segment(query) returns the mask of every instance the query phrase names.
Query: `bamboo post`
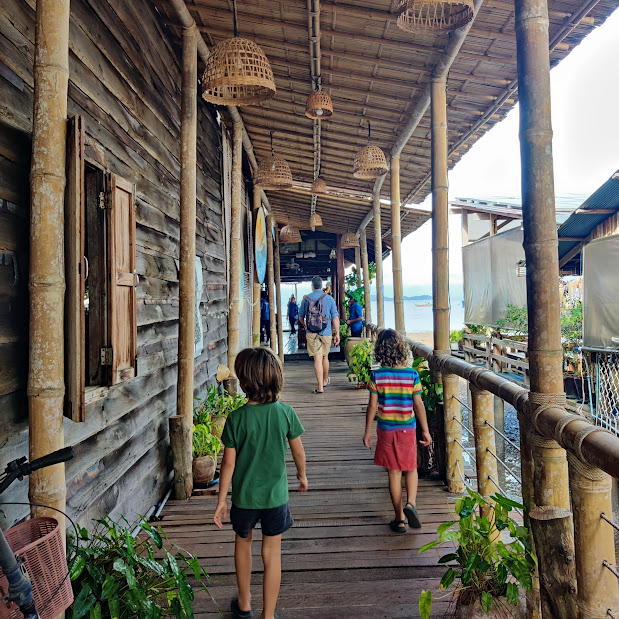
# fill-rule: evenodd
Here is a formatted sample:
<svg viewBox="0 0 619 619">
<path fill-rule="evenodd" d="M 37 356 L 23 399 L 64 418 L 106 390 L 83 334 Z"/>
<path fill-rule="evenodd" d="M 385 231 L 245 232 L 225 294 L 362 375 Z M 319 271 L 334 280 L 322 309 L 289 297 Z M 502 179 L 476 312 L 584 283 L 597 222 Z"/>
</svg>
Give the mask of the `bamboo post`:
<svg viewBox="0 0 619 619">
<path fill-rule="evenodd" d="M 496 489 L 492 480 L 498 481 L 498 463 L 493 453 L 497 455 L 494 429 L 489 424 L 494 425 L 494 397 L 490 392 L 478 389 L 472 384 L 471 388 L 472 402 L 472 421 L 475 444 L 478 491 L 487 501 Z M 481 508 L 482 516 L 489 518 L 493 509 L 489 506 Z"/>
<path fill-rule="evenodd" d="M 602 519 L 602 513 L 612 519 L 613 510 L 612 501 L 612 478 L 598 469 L 585 465 L 570 455 L 569 460 L 571 494 L 574 523 L 577 580 L 578 584 L 577 601 L 581 619 L 602 619 L 608 616 L 607 609 L 619 611 L 619 596 L 616 576 L 604 566 L 603 561 L 607 561 L 612 565 L 616 565 L 614 531 L 610 524 Z"/>
<path fill-rule="evenodd" d="M 577 586 L 574 556 L 574 531 L 571 511 L 555 506 L 538 506 L 529 513 L 529 520 L 535 542 L 536 553 L 540 567 L 540 586 L 542 617 L 547 618 L 575 619 L 579 616 L 576 597 Z"/>
<path fill-rule="evenodd" d="M 403 300 L 402 262 L 401 253 L 401 229 L 400 206 L 400 154 L 391 157 L 391 205 L 392 237 L 392 260 L 393 282 L 395 317 L 395 322 L 396 330 L 405 336 L 405 322 Z"/>
<path fill-rule="evenodd" d="M 345 317 L 344 306 L 344 295 L 345 291 L 344 274 L 344 254 L 341 242 L 342 235 L 338 234 L 337 237 L 336 258 L 337 264 L 337 292 L 338 298 L 336 299 L 338 311 L 343 321 Z"/>
<path fill-rule="evenodd" d="M 252 342 L 253 346 L 260 346 L 260 311 L 261 289 L 261 285 L 258 280 L 257 269 L 255 266 L 253 276 L 253 287 L 252 330 Z M 260 190 L 256 187 L 254 187 L 253 196 L 253 208 L 256 215 L 261 205 L 261 199 Z M 256 243 L 255 234 L 254 235 L 254 244 Z"/>
<path fill-rule="evenodd" d="M 461 420 L 461 409 L 457 397 L 459 390 L 459 377 L 454 374 L 442 374 L 444 416 L 445 420 L 447 483 L 448 491 L 452 493 L 460 493 L 464 491 L 465 485 L 463 479 L 464 469 L 462 449 L 458 443 L 462 441 L 462 432 L 460 424 Z"/>
<path fill-rule="evenodd" d="M 360 235 L 360 243 L 361 259 L 363 275 L 364 297 L 365 308 L 364 309 L 364 319 L 366 324 L 371 324 L 372 320 L 371 303 L 371 295 L 369 271 L 369 266 L 367 246 L 367 238 L 366 229 L 362 228 Z"/>
<path fill-rule="evenodd" d="M 374 223 L 374 253 L 376 268 L 376 286 L 377 308 L 377 326 L 381 328 L 384 327 L 384 300 L 383 277 L 382 244 L 381 212 L 380 209 L 380 195 L 375 195 L 373 199 Z"/>
<path fill-rule="evenodd" d="M 174 422 L 180 424 L 185 423 L 185 428 L 173 427 L 170 421 L 170 432 L 174 428 L 176 440 L 171 442 L 174 459 L 174 487 L 176 500 L 184 500 L 190 497 L 193 489 L 192 464 L 192 441 L 194 382 L 195 288 L 196 228 L 196 151 L 197 129 L 197 31 L 194 27 L 183 30 L 183 40 L 181 108 L 181 177 L 180 182 L 179 305 L 177 413 L 181 419 Z"/>
<path fill-rule="evenodd" d="M 64 397 L 64 203 L 66 160 L 67 99 L 69 71 L 69 0 L 38 0 L 36 10 L 32 163 L 30 179 L 31 199 L 30 238 L 30 331 L 28 388 L 29 420 L 29 459 L 36 459 L 64 447 L 63 405 Z M 64 511 L 66 503 L 65 464 L 59 464 L 33 472 L 29 479 L 29 497 L 31 502 L 48 505 Z M 61 513 L 33 506 L 33 516 L 51 515 L 60 522 L 60 529 L 64 533 L 66 524 Z"/>
<path fill-rule="evenodd" d="M 276 316 L 277 336 L 277 348 L 279 356 L 282 363 L 284 362 L 283 327 L 282 316 L 282 305 L 281 282 L 280 248 L 279 236 L 274 241 L 274 269 L 276 289 L 276 300 L 277 312 Z"/>
<path fill-rule="evenodd" d="M 362 283 L 362 271 L 361 258 L 360 247 L 354 247 L 355 261 L 355 266 L 357 274 L 357 280 L 359 285 L 363 284 Z"/>
<path fill-rule="evenodd" d="M 272 350 L 276 352 L 277 338 L 277 328 L 275 314 L 275 309 L 276 303 L 275 296 L 274 256 L 274 244 L 275 240 L 273 237 L 274 219 L 272 214 L 269 214 L 267 221 L 267 276 L 268 298 L 270 317 L 270 328 L 269 343 Z"/>
</svg>

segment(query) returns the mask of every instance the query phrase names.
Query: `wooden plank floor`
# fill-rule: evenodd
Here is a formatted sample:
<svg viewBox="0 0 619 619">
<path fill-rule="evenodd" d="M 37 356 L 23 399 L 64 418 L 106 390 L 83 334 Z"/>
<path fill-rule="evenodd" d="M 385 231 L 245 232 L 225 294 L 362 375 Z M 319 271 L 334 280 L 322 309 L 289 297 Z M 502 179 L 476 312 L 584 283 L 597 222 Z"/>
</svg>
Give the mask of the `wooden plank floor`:
<svg viewBox="0 0 619 619">
<path fill-rule="evenodd" d="M 347 619 L 380 618 L 389 619 L 418 617 L 418 595 L 423 588 L 431 588 L 438 595 L 438 582 L 444 570 L 437 565 L 437 558 L 444 552 L 432 551 L 419 555 L 418 549 L 433 538 L 438 524 L 450 518 L 454 499 L 439 482 L 422 481 L 417 502 L 424 526 L 418 531 L 400 535 L 391 532 L 386 524 L 393 518 L 385 471 L 373 465 L 373 454 L 362 445 L 367 392 L 354 389 L 346 377 L 347 368 L 343 362 L 332 362 L 332 382 L 324 396 L 311 394 L 314 384 L 312 365 L 306 362 L 286 363 L 286 387 L 281 399 L 293 405 L 306 430 L 303 439 L 307 456 L 307 468 L 310 490 L 307 494 L 297 494 L 294 464 L 289 455 L 290 505 L 296 525 L 284 535 L 282 550 L 282 585 L 278 606 L 280 619 Z M 233 554 L 234 534 L 229 524 L 220 532 L 211 521 L 216 502 L 216 490 L 193 496 L 188 502 L 171 501 L 166 505 L 161 523 L 170 541 L 196 554 L 211 576 L 210 591 L 228 619 L 231 599 L 236 595 Z M 261 584 L 260 533 L 257 529 L 254 539 L 254 574 L 252 585 L 254 616 L 258 618 L 261 607 Z M 197 593 L 196 617 L 221 617 L 215 604 L 203 593 Z M 433 616 L 440 616 L 446 608 L 446 601 L 435 601 Z"/>
</svg>

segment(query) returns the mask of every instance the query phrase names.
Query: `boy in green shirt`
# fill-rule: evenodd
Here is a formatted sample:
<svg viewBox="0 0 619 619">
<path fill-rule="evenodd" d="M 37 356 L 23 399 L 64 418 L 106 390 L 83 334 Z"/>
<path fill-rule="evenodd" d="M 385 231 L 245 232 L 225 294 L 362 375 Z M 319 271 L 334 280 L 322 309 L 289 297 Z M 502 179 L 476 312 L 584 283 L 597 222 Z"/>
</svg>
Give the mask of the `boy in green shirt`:
<svg viewBox="0 0 619 619">
<path fill-rule="evenodd" d="M 305 453 L 300 437 L 304 430 L 292 406 L 277 401 L 283 386 L 283 373 L 279 359 L 268 348 L 247 348 L 238 354 L 235 364 L 235 371 L 242 389 L 248 398 L 247 404 L 229 414 L 222 436 L 222 441 L 225 447 L 220 474 L 219 498 L 214 517 L 215 524 L 221 529 L 223 520 L 227 515 L 227 492 L 232 481 L 232 506 L 230 518 L 235 534 L 235 567 L 239 594 L 230 607 L 237 618 L 244 619 L 252 618 L 250 586 L 252 563 L 251 547 L 254 527 L 260 520 L 262 532 L 262 557 L 264 566 L 262 619 L 279 619 L 275 612 L 281 579 L 281 535 L 293 525 L 288 503 L 288 486 L 285 461 L 288 441 L 297 470 L 298 492 L 305 492 L 308 488 L 305 466 Z"/>
</svg>

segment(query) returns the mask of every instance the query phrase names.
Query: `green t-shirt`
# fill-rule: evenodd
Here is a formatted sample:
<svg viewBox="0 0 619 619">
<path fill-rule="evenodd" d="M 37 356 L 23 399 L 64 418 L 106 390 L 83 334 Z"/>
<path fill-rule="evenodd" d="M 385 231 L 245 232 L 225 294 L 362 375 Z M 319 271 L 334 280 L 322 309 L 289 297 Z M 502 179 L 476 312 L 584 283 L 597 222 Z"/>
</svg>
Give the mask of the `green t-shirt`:
<svg viewBox="0 0 619 619">
<path fill-rule="evenodd" d="M 288 485 L 285 461 L 288 441 L 296 438 L 303 433 L 304 429 L 291 405 L 279 402 L 255 405 L 246 404 L 229 414 L 222 434 L 222 441 L 225 447 L 236 449 L 236 461 L 232 481 L 232 503 L 237 507 L 245 509 L 267 509 L 281 506 L 288 502 Z"/>
</svg>

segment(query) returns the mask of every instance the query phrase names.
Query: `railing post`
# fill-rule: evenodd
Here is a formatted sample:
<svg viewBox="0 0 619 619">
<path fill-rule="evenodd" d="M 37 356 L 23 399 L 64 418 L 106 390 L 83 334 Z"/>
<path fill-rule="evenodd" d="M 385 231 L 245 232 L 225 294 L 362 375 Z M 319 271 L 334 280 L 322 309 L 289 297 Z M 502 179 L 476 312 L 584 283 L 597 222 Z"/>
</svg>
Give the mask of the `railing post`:
<svg viewBox="0 0 619 619">
<path fill-rule="evenodd" d="M 280 360 L 283 364 L 284 360 L 283 327 L 282 305 L 281 290 L 281 275 L 280 252 L 280 247 L 279 234 L 274 240 L 274 267 L 276 291 L 276 300 L 277 312 L 276 316 L 277 336 L 277 349 Z"/>
<path fill-rule="evenodd" d="M 612 520 L 612 481 L 610 476 L 598 469 L 586 465 L 576 458 L 570 455 L 569 460 L 571 494 L 575 534 L 576 567 L 578 587 L 577 600 L 579 611 L 579 619 L 602 619 L 608 616 L 607 611 L 619 612 L 619 599 L 617 577 L 602 564 L 604 560 L 616 566 L 614 531 L 610 524 L 602 519 L 602 513 Z"/>
<path fill-rule="evenodd" d="M 462 432 L 460 424 L 461 420 L 461 411 L 460 404 L 456 398 L 459 391 L 459 376 L 452 374 L 442 374 L 446 446 L 447 474 L 447 483 L 448 491 L 452 493 L 463 493 L 465 486 L 463 478 L 464 469 L 462 448 L 458 442 L 462 442 Z"/>
<path fill-rule="evenodd" d="M 475 445 L 478 492 L 487 500 L 495 491 L 495 485 L 492 480 L 498 483 L 498 467 L 496 457 L 491 454 L 496 454 L 495 431 L 489 424 L 494 424 L 494 405 L 493 396 L 490 392 L 478 389 L 471 384 L 473 426 Z M 491 508 L 487 506 L 481 509 L 481 515 L 488 518 L 491 514 Z"/>
<path fill-rule="evenodd" d="M 374 252 L 376 268 L 376 290 L 377 312 L 377 325 L 380 329 L 384 327 L 384 301 L 383 278 L 382 243 L 381 213 L 380 206 L 380 195 L 375 195 L 373 199 L 374 221 Z"/>
</svg>

